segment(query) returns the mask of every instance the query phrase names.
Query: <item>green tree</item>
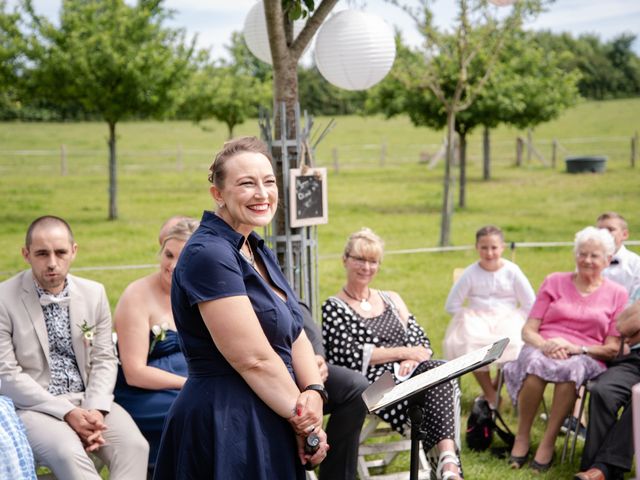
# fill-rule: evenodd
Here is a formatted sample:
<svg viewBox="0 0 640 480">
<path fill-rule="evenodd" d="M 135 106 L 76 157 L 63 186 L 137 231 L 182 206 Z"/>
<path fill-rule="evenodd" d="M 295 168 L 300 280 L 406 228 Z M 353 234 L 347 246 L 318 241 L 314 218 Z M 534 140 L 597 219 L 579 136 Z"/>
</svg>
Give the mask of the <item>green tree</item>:
<svg viewBox="0 0 640 480">
<path fill-rule="evenodd" d="M 272 148 L 278 186 L 283 195 L 289 195 L 284 189 L 286 172 L 283 168 L 283 156 L 290 159 L 289 167 L 298 167 L 300 159 L 296 144 L 299 139 L 300 132 L 296 125 L 295 111 L 298 100 L 298 84 L 297 69 L 299 61 L 309 43 L 338 0 L 320 0 L 316 6 L 315 0 L 264 0 L 265 17 L 273 68 L 274 137 L 295 140 Z M 300 297 L 307 301 L 314 312 L 318 305 L 316 282 L 311 262 L 303 261 L 303 256 L 299 253 L 305 251 L 305 243 L 298 239 L 305 237 L 309 240 L 307 244 L 317 251 L 317 242 L 310 239 L 310 227 L 292 229 L 287 227 L 288 203 L 284 202 L 284 208 L 279 208 L 271 226 L 271 234 L 275 241 L 274 248 L 280 259 L 286 274 Z M 293 21 L 299 18 L 306 18 L 303 28 L 296 38 L 293 37 Z M 279 240 L 292 233 L 299 238 L 292 243 Z M 281 103 L 285 106 L 286 122 L 281 122 Z"/>
<path fill-rule="evenodd" d="M 271 80 L 263 81 L 242 71 L 237 65 L 228 66 L 226 65 L 218 66 L 208 61 L 194 72 L 189 82 L 188 92 L 185 100 L 181 107 L 182 116 L 193 120 L 197 123 L 209 118 L 215 118 L 226 124 L 228 131 L 228 138 L 232 138 L 235 126 L 241 124 L 248 118 L 257 116 L 259 106 L 269 102 L 271 97 Z"/>
<path fill-rule="evenodd" d="M 585 34 L 575 38 L 568 33 L 555 34 L 548 31 L 532 33 L 532 38 L 547 51 L 553 51 L 559 54 L 563 54 L 562 68 L 566 71 L 579 70 L 581 75 L 578 85 L 579 92 L 584 97 L 598 100 L 612 98 L 621 98 L 640 95 L 640 58 L 632 49 L 636 36 L 631 34 L 623 34 L 603 43 L 597 35 L 591 34 Z"/>
<path fill-rule="evenodd" d="M 20 107 L 19 100 L 19 88 L 24 65 L 26 46 L 26 41 L 20 29 L 21 18 L 18 11 L 8 12 L 5 0 L 0 0 L 0 118 L 5 120 L 16 118 Z"/>
<path fill-rule="evenodd" d="M 261 61 L 251 53 L 246 44 L 242 33 L 238 32 L 232 32 L 230 44 L 225 46 L 232 59 L 231 64 L 237 72 L 251 76 L 263 82 L 271 82 L 273 75 L 273 70 L 269 64 Z"/>
<path fill-rule="evenodd" d="M 177 89 L 183 85 L 193 48 L 184 42 L 184 31 L 165 28 L 162 23 L 171 15 L 162 5 L 162 0 L 139 0 L 135 6 L 129 6 L 122 0 L 63 0 L 58 27 L 44 18 L 36 15 L 30 0 L 26 0 L 26 6 L 32 20 L 36 36 L 40 39 L 40 47 L 33 52 L 38 65 L 34 73 L 34 83 L 39 86 L 41 96 L 61 106 L 77 102 L 87 112 L 103 119 L 108 124 L 109 170 L 109 220 L 118 218 L 117 200 L 116 124 L 122 119 L 140 116 L 159 117 L 174 108 Z"/>
<path fill-rule="evenodd" d="M 298 68 L 299 90 L 299 95 L 301 108 L 312 112 L 318 115 L 346 115 L 363 113 L 365 103 L 367 96 L 367 91 L 351 91 L 339 88 L 331 84 L 321 75 L 316 66 L 306 68 L 302 66 Z"/>
<path fill-rule="evenodd" d="M 456 115 L 455 128 L 460 143 L 459 207 L 466 207 L 466 157 L 467 135 L 478 126 L 493 128 L 502 123 L 524 128 L 531 127 L 555 118 L 566 108 L 575 103 L 578 97 L 576 83 L 579 77 L 577 70 L 567 73 L 560 67 L 564 54 L 557 55 L 554 51 L 546 52 L 521 30 L 512 31 L 493 68 L 493 72 L 475 101 Z M 407 113 L 414 124 L 439 129 L 446 127 L 447 113 L 442 104 L 430 90 L 419 89 L 416 84 L 409 88 L 399 79 L 395 69 L 378 87 L 371 92 L 368 104 L 370 109 L 380 111 L 389 116 Z M 423 64 L 420 52 L 408 49 L 398 36 L 397 44 L 398 58 L 397 69 L 411 61 L 417 69 Z M 468 70 L 469 80 L 476 83 L 487 68 L 487 58 L 479 54 Z M 449 85 L 456 85 L 458 74 L 453 66 L 446 76 L 451 79 Z M 489 165 L 484 168 L 488 180 Z M 439 62 L 439 57 L 433 60 Z"/>
<path fill-rule="evenodd" d="M 520 27 L 524 18 L 540 11 L 540 1 L 517 1 L 510 13 L 501 20 L 492 15 L 485 1 L 479 0 L 457 0 L 458 12 L 453 33 L 439 31 L 433 24 L 433 16 L 426 0 L 418 10 L 405 9 L 414 17 L 426 41 L 421 52 L 405 53 L 397 59 L 393 75 L 404 92 L 400 100 L 391 101 L 391 111 L 406 108 L 414 123 L 439 126 L 444 115 L 447 134 L 447 148 L 443 186 L 443 198 L 441 218 L 440 245 L 449 246 L 451 223 L 453 213 L 454 155 L 454 141 L 456 129 L 468 132 L 471 121 L 471 117 L 464 122 L 456 120 L 460 113 L 470 109 L 484 91 L 497 63 L 502 50 L 509 36 Z M 415 102 L 426 103 L 427 109 L 415 108 Z"/>
</svg>

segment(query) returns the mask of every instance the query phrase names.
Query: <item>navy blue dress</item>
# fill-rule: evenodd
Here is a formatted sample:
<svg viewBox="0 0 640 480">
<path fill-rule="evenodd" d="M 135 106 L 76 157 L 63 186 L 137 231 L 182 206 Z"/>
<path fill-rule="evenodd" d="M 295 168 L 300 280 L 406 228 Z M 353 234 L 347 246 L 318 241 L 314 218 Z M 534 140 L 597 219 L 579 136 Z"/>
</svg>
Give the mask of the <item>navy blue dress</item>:
<svg viewBox="0 0 640 480">
<path fill-rule="evenodd" d="M 115 401 L 129 413 L 150 445 L 149 461 L 150 467 L 154 465 L 158 450 L 164 421 L 171 405 L 179 393 L 179 389 L 150 390 L 127 385 L 121 366 L 118 370 L 116 386 L 114 390 Z M 187 366 L 185 358 L 180 349 L 177 333 L 171 330 L 167 330 L 165 339 L 156 343 L 147 360 L 148 365 L 185 377 L 187 376 Z M 150 332 L 150 346 L 154 335 Z"/>
<path fill-rule="evenodd" d="M 188 380 L 173 404 L 166 420 L 153 480 L 198 479 L 250 479 L 255 480 L 304 479 L 304 470 L 298 458 L 294 431 L 288 422 L 273 411 L 257 396 L 217 349 L 203 321 L 198 308 L 199 303 L 231 296 L 248 295 L 268 341 L 293 375 L 291 346 L 302 330 L 303 321 L 297 299 L 280 270 L 276 259 L 257 234 L 252 233 L 249 238 L 254 254 L 262 260 L 273 283 L 286 294 L 286 302 L 278 296 L 240 253 L 243 237 L 213 213 L 205 211 L 199 228 L 186 243 L 174 272 L 171 296 L 173 312 L 189 371 Z"/>
</svg>

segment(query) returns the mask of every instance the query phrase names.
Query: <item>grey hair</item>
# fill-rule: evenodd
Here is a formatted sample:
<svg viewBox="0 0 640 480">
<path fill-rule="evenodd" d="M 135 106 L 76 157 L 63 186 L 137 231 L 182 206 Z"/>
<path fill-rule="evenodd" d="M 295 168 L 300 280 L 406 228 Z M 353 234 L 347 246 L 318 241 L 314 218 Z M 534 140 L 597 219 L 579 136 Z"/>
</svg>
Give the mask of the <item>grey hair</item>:
<svg viewBox="0 0 640 480">
<path fill-rule="evenodd" d="M 579 248 L 584 244 L 590 241 L 592 241 L 600 244 L 603 248 L 605 255 L 611 257 L 615 252 L 615 243 L 613 237 L 607 229 L 592 227 L 594 226 L 589 226 L 576 233 L 574 241 L 574 253 L 577 253 Z"/>
</svg>

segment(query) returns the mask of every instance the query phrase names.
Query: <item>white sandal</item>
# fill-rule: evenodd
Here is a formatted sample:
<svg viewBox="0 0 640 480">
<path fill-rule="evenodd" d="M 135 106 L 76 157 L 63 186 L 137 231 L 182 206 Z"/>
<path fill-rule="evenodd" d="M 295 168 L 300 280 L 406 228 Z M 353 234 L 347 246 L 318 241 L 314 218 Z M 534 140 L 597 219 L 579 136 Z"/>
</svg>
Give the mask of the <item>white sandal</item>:
<svg viewBox="0 0 640 480">
<path fill-rule="evenodd" d="M 454 451 L 447 450 L 440 453 L 436 471 L 436 475 L 437 479 L 442 480 L 446 480 L 461 479 L 460 472 L 460 465 L 458 457 Z M 447 471 L 443 471 L 445 464 L 454 464 L 457 468 L 457 472 L 452 471 L 448 470 Z"/>
</svg>

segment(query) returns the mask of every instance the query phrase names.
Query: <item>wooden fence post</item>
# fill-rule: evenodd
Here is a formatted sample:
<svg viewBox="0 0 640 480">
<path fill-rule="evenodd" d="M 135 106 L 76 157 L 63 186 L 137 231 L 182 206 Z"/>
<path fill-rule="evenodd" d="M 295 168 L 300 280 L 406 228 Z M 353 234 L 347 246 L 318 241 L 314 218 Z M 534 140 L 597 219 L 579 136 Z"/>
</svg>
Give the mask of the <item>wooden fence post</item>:
<svg viewBox="0 0 640 480">
<path fill-rule="evenodd" d="M 183 162 L 183 157 L 182 146 L 181 144 L 177 146 L 176 157 L 176 167 L 177 171 L 183 171 L 184 167 Z"/>
<path fill-rule="evenodd" d="M 382 168 L 385 164 L 385 162 L 387 154 L 387 145 L 386 141 L 382 143 L 380 153 L 380 165 Z"/>
<path fill-rule="evenodd" d="M 335 173 L 339 173 L 339 168 L 338 151 L 337 147 L 333 147 L 332 149 L 332 153 L 333 163 Z"/>
<path fill-rule="evenodd" d="M 527 132 L 527 164 L 531 163 L 532 154 L 533 142 L 532 134 L 532 130 L 530 127 Z"/>
<path fill-rule="evenodd" d="M 517 137 L 516 142 L 516 166 L 521 167 L 522 165 L 522 159 L 524 147 L 524 141 L 521 137 Z"/>
<path fill-rule="evenodd" d="M 60 160 L 61 176 L 66 176 L 68 172 L 67 167 L 67 160 L 66 145 L 62 143 L 60 150 Z"/>
<path fill-rule="evenodd" d="M 554 169 L 555 171 L 556 166 L 558 143 L 557 139 L 554 138 L 552 141 L 552 154 L 551 163 L 552 169 Z"/>
<path fill-rule="evenodd" d="M 484 126 L 483 131 L 483 180 L 490 180 L 491 175 L 490 166 L 490 137 L 489 128 L 486 126 Z"/>
<path fill-rule="evenodd" d="M 638 157 L 638 146 L 639 138 L 637 130 L 631 140 L 631 167 L 634 168 L 635 166 L 636 161 Z"/>
</svg>

